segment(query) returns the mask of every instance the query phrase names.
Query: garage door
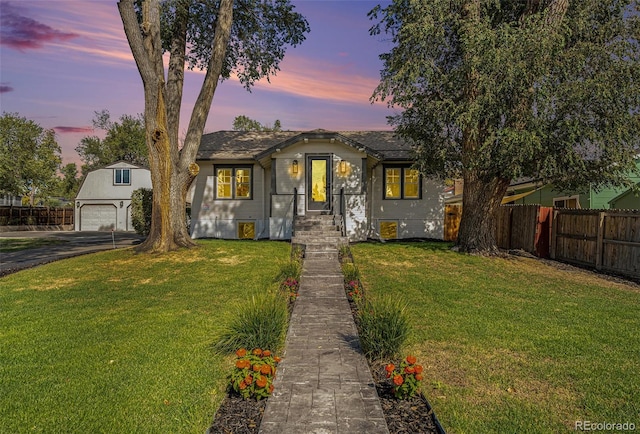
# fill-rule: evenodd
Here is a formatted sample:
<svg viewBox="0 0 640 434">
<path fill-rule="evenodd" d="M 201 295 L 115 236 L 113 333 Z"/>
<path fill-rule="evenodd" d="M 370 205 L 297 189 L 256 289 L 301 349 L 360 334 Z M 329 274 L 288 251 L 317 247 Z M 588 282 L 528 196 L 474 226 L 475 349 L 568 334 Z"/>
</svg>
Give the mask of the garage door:
<svg viewBox="0 0 640 434">
<path fill-rule="evenodd" d="M 115 205 L 85 205 L 81 207 L 80 218 L 80 231 L 106 231 L 115 230 L 116 228 L 117 211 Z"/>
</svg>

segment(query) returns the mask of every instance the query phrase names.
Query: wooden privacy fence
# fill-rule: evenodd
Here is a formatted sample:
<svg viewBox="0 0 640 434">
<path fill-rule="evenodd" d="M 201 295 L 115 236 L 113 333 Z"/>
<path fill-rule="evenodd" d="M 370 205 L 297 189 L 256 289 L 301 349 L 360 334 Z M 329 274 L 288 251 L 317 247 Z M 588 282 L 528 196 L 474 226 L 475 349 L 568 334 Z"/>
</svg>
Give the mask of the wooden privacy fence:
<svg viewBox="0 0 640 434">
<path fill-rule="evenodd" d="M 640 278 L 640 212 L 636 211 L 610 210 L 581 210 L 559 209 L 554 211 L 551 251 L 551 258 L 557 260 L 595 268 L 599 270 Z"/>
<path fill-rule="evenodd" d="M 577 265 L 640 279 L 640 210 L 590 210 L 558 209 L 536 205 L 506 205 L 500 207 L 496 224 L 496 240 L 499 248 L 508 250 L 520 249 L 541 257 L 545 257 Z M 455 242 L 461 213 L 461 207 L 452 206 L 445 209 L 445 239 Z"/>
<path fill-rule="evenodd" d="M 0 209 L 0 226 L 61 226 L 74 224 L 74 209 L 71 207 L 51 208 L 47 207 L 24 207 L 2 206 Z"/>
</svg>

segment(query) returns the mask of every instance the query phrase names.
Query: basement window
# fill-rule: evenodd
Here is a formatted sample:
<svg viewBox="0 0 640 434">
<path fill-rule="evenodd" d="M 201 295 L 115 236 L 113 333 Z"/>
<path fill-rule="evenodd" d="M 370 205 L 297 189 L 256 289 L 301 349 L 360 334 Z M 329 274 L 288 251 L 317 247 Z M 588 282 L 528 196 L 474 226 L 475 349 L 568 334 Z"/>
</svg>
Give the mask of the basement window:
<svg viewBox="0 0 640 434">
<path fill-rule="evenodd" d="M 379 223 L 380 229 L 379 227 L 380 239 L 398 239 L 398 225 L 397 221 L 382 221 Z"/>
<path fill-rule="evenodd" d="M 255 239 L 255 222 L 238 222 L 238 239 Z"/>
</svg>

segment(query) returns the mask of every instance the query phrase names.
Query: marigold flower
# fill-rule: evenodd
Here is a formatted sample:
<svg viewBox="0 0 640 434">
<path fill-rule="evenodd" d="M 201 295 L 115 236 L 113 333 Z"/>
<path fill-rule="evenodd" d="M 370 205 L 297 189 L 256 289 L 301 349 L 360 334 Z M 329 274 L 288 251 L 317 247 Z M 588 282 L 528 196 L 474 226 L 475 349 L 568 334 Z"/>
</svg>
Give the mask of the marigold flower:
<svg viewBox="0 0 640 434">
<path fill-rule="evenodd" d="M 239 385 L 239 389 L 244 390 L 247 386 L 247 385 L 243 380 Z"/>
<path fill-rule="evenodd" d="M 254 349 L 252 353 L 257 356 L 260 356 L 262 354 L 262 350 L 258 348 Z"/>
<path fill-rule="evenodd" d="M 242 348 L 236 351 L 236 355 L 239 357 L 243 357 L 245 356 L 247 352 L 246 349 Z"/>
<path fill-rule="evenodd" d="M 417 360 L 415 356 L 409 355 L 406 359 L 407 363 L 411 364 L 411 365 L 416 363 Z"/>
<path fill-rule="evenodd" d="M 423 369 L 422 365 L 416 365 L 415 368 L 415 373 L 420 374 L 423 372 Z"/>
<path fill-rule="evenodd" d="M 388 373 L 392 372 L 395 368 L 394 364 L 390 363 L 391 364 L 386 365 L 385 369 Z"/>
<path fill-rule="evenodd" d="M 251 375 L 247 375 L 243 381 L 247 384 L 251 384 L 253 381 L 253 377 Z"/>
<path fill-rule="evenodd" d="M 397 375 L 393 377 L 393 381 L 396 386 L 399 386 L 403 384 L 404 382 L 404 380 L 402 376 L 401 375 Z"/>
<path fill-rule="evenodd" d="M 423 376 L 421 374 L 417 374 L 416 373 L 415 378 L 417 381 L 421 381 L 423 380 Z"/>
<path fill-rule="evenodd" d="M 259 372 L 261 368 L 261 365 L 255 364 L 254 364 L 252 368 L 254 372 Z"/>
<path fill-rule="evenodd" d="M 409 374 L 413 374 L 415 371 L 414 367 L 410 366 L 406 366 L 408 367 L 405 367 L 405 373 Z"/>
<path fill-rule="evenodd" d="M 266 377 L 261 375 L 256 382 L 256 385 L 260 388 L 262 388 L 266 386 L 267 384 L 267 379 Z"/>
<path fill-rule="evenodd" d="M 267 375 L 271 374 L 271 366 L 270 366 L 266 364 L 261 367 L 260 372 L 265 375 Z"/>
<path fill-rule="evenodd" d="M 274 385 L 272 383 L 269 387 L 269 394 L 271 394 L 272 393 L 274 389 Z"/>
<path fill-rule="evenodd" d="M 281 362 L 281 358 L 277 356 L 276 357 L 275 355 L 274 360 L 276 363 L 280 363 Z"/>
<path fill-rule="evenodd" d="M 265 350 L 262 352 L 262 356 L 265 357 L 269 357 L 271 355 L 271 351 L 267 350 Z"/>
<path fill-rule="evenodd" d="M 249 367 L 250 363 L 246 360 L 240 360 L 236 361 L 236 367 L 239 369 L 243 369 Z"/>
</svg>

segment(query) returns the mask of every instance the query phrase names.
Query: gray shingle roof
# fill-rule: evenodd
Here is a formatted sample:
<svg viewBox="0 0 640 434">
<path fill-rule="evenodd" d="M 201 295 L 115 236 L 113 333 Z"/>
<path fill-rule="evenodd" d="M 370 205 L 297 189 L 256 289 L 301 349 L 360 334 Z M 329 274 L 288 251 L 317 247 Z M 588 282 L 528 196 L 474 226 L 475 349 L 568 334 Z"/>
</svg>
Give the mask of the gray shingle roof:
<svg viewBox="0 0 640 434">
<path fill-rule="evenodd" d="M 375 157 L 382 160 L 410 160 L 412 156 L 411 148 L 409 144 L 397 137 L 393 131 L 338 131 L 315 130 L 311 131 L 252 132 L 232 131 L 220 131 L 203 135 L 196 159 L 202 160 L 223 159 L 260 159 L 276 151 L 296 143 L 306 138 L 312 139 L 331 138 L 342 141 Z"/>
</svg>

